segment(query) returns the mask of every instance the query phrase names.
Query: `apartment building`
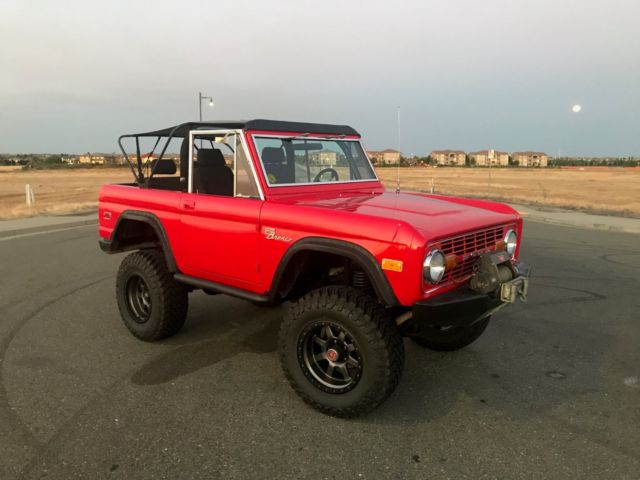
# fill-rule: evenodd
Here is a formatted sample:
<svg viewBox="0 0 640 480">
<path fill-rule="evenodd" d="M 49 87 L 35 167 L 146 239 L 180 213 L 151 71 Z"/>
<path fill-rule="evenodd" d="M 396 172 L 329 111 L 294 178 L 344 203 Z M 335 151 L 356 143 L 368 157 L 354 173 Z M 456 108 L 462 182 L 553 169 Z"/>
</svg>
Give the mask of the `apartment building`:
<svg viewBox="0 0 640 480">
<path fill-rule="evenodd" d="M 506 152 L 502 152 L 494 150 L 480 150 L 482 151 L 472 152 L 469 155 L 472 165 L 479 166 L 509 166 L 509 154 Z"/>
<path fill-rule="evenodd" d="M 332 150 L 325 149 L 315 152 L 311 153 L 310 158 L 311 162 L 315 165 L 319 166 L 334 167 L 338 164 L 338 159 L 343 156 Z"/>
<path fill-rule="evenodd" d="M 367 151 L 367 154 L 371 160 L 378 164 L 397 164 L 400 162 L 401 152 L 393 149 L 386 149 L 381 151 Z"/>
<path fill-rule="evenodd" d="M 512 158 L 515 164 L 522 167 L 547 167 L 548 163 L 548 157 L 546 153 L 542 152 L 534 152 L 529 151 L 525 152 L 515 152 L 512 154 Z"/>
<path fill-rule="evenodd" d="M 102 165 L 105 164 L 105 155 L 99 154 L 92 154 L 88 153 L 85 155 L 80 155 L 78 158 L 78 162 L 81 164 L 98 164 Z"/>
<path fill-rule="evenodd" d="M 466 152 L 459 150 L 433 150 L 430 155 L 431 159 L 435 161 L 438 165 L 447 166 L 462 166 L 466 165 Z"/>
</svg>

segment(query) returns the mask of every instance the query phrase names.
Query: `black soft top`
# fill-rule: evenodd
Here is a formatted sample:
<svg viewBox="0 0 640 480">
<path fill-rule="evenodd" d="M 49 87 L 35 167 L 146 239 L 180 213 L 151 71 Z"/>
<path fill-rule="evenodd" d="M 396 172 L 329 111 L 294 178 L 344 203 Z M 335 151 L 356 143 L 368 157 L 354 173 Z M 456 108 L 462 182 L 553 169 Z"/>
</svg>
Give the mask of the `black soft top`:
<svg viewBox="0 0 640 480">
<path fill-rule="evenodd" d="M 353 135 L 359 135 L 357 131 L 351 127 L 346 125 L 337 125 L 314 123 L 282 121 L 276 120 L 255 119 L 251 120 L 243 120 L 196 122 L 188 122 L 175 126 L 149 132 L 125 135 L 123 137 L 185 137 L 190 130 L 203 129 L 239 129 L 252 130 L 275 131 L 316 134 Z"/>
<path fill-rule="evenodd" d="M 256 119 L 252 120 L 243 120 L 196 122 L 189 122 L 154 131 L 134 134 L 126 134 L 119 137 L 118 142 L 122 152 L 130 167 L 138 185 L 148 185 L 150 180 L 163 160 L 167 147 L 173 138 L 186 138 L 191 130 L 229 129 L 236 129 L 281 132 L 291 132 L 303 134 L 325 134 L 341 136 L 346 135 L 359 135 L 357 131 L 351 127 L 344 125 L 335 125 L 315 123 L 294 122 L 274 120 Z M 154 153 L 162 138 L 166 139 L 157 160 L 153 162 L 153 166 L 143 166 L 141 156 L 139 139 L 146 137 L 155 137 L 156 141 L 150 155 Z M 136 155 L 136 161 L 134 166 L 121 141 L 126 138 L 131 138 L 135 139 Z"/>
</svg>

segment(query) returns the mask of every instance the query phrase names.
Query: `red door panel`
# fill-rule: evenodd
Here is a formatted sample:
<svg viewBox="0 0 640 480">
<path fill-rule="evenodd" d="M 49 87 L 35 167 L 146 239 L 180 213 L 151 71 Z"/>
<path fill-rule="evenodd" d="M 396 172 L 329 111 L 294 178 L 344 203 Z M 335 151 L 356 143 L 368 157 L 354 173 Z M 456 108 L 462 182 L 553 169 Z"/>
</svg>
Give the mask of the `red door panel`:
<svg viewBox="0 0 640 480">
<path fill-rule="evenodd" d="M 183 251 L 183 270 L 185 274 L 257 292 L 261 291 L 258 264 L 259 217 L 263 201 L 256 199 L 184 193 L 182 197 L 181 206 L 181 243 Z"/>
</svg>

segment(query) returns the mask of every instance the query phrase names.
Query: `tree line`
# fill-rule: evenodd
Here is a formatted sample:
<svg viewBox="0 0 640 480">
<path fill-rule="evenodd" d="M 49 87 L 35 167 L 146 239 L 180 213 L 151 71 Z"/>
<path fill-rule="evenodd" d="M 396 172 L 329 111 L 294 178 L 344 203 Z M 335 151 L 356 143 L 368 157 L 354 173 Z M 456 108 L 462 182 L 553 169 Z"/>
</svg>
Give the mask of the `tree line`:
<svg viewBox="0 0 640 480">
<path fill-rule="evenodd" d="M 640 157 L 548 157 L 548 168 L 567 166 L 598 166 L 621 167 L 640 167 Z M 429 155 L 427 156 L 400 157 L 400 166 L 404 167 L 421 166 L 433 166 L 438 165 L 435 159 Z M 519 167 L 518 161 L 509 156 L 509 161 L 508 166 L 499 166 L 493 165 L 492 168 L 498 168 Z M 475 162 L 468 155 L 465 165 L 446 165 L 453 167 L 457 166 L 461 168 L 470 167 L 475 167 Z M 374 165 L 378 167 L 397 167 L 397 164 L 385 164 L 373 161 Z M 540 167 L 530 167 L 533 168 L 542 168 Z"/>
</svg>

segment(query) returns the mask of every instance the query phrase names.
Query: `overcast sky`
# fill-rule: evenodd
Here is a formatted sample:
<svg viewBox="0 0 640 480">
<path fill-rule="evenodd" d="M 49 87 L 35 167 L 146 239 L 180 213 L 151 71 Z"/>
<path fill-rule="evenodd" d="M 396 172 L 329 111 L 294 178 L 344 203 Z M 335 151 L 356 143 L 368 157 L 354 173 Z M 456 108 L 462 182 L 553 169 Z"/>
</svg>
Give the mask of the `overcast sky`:
<svg viewBox="0 0 640 480">
<path fill-rule="evenodd" d="M 155 129 L 198 118 L 197 91 L 214 96 L 215 108 L 203 106 L 205 119 L 265 118 L 350 124 L 362 133 L 367 148 L 397 147 L 396 106 L 401 106 L 400 149 L 406 154 L 424 154 L 433 149 L 543 150 L 552 155 L 640 155 L 640 3 L 636 0 L 522 0 L 316 1 L 299 0 L 283 1 L 181 1 L 0 0 L 0 152 L 56 152 L 115 151 L 118 134 Z M 578 115 L 571 112 L 573 103 L 584 107 Z"/>
</svg>

